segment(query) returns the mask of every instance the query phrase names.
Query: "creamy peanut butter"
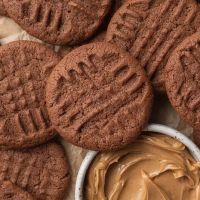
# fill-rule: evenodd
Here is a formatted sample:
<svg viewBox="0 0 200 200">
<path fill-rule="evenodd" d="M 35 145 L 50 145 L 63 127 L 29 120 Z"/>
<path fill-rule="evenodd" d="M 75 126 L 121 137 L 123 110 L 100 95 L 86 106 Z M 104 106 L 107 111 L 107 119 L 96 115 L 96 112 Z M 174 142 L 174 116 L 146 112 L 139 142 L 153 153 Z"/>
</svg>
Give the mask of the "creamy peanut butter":
<svg viewBox="0 0 200 200">
<path fill-rule="evenodd" d="M 200 200 L 200 163 L 196 162 L 183 144 L 174 139 L 164 135 L 152 133 L 147 135 L 143 135 L 135 142 L 126 148 L 116 152 L 98 154 L 90 168 L 86 178 L 85 193 L 85 200 Z"/>
</svg>

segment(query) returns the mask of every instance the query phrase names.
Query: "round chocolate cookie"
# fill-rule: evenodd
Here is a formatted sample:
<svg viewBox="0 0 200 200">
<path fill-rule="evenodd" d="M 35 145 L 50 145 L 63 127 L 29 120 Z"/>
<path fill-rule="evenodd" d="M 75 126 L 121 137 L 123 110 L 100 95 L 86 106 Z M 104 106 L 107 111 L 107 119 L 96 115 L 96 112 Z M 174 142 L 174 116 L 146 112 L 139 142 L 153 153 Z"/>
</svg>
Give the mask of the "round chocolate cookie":
<svg viewBox="0 0 200 200">
<path fill-rule="evenodd" d="M 172 54 L 170 58 L 166 67 L 166 88 L 169 99 L 171 103 L 175 109 L 185 121 L 187 121 L 194 129 L 200 130 L 200 32 L 197 32 L 183 41 Z"/>
<path fill-rule="evenodd" d="M 200 131 L 198 130 L 194 130 L 193 133 L 193 137 L 194 141 L 197 145 L 198 146 L 200 147 Z"/>
<path fill-rule="evenodd" d="M 20 148 L 33 146 L 44 142 L 55 136 L 56 132 L 53 128 L 48 116 L 46 108 L 45 95 L 45 86 L 46 80 L 54 67 L 60 60 L 60 58 L 54 51 L 43 45 L 38 43 L 25 41 L 18 41 L 0 47 L 0 145 L 9 148 Z"/>
<path fill-rule="evenodd" d="M 151 111 L 153 95 L 151 86 L 144 71 L 137 62 L 129 56 L 129 54 L 112 44 L 104 42 L 98 42 L 82 46 L 69 53 L 55 68 L 49 78 L 47 84 L 46 92 L 47 108 L 51 119 L 61 136 L 73 144 L 89 149 L 101 151 L 112 150 L 121 148 L 130 143 L 138 136 L 148 121 Z"/>
<path fill-rule="evenodd" d="M 3 0 L 6 9 L 10 17 L 14 19 L 19 25 L 29 33 L 34 36 L 42 40 L 52 44 L 70 44 L 70 45 L 79 43 L 93 35 L 102 22 L 104 17 L 107 13 L 110 7 L 111 0 L 63 0 L 21 0 Z"/>
<path fill-rule="evenodd" d="M 50 143 L 45 145 L 34 148 L 21 151 L 7 150 L 0 150 L 0 190 L 1 192 L 0 197 L 2 195 L 6 197 L 6 194 L 11 196 L 9 199 L 17 200 L 17 197 L 22 197 L 18 200 L 26 199 L 27 200 L 63 200 L 66 193 L 66 190 L 69 184 L 70 175 L 69 174 L 69 167 L 67 163 L 64 151 L 61 145 L 54 143 Z M 7 200 L 7 198 L 0 199 L 3 200 Z M 16 195 L 16 198 L 12 197 Z"/>
<path fill-rule="evenodd" d="M 120 8 L 112 18 L 108 28 L 106 39 L 108 41 L 116 44 L 120 47 L 130 52 L 132 56 L 138 60 L 142 67 L 144 67 L 149 77 L 153 83 L 154 88 L 159 91 L 165 91 L 164 82 L 164 69 L 171 54 L 180 42 L 186 37 L 196 32 L 200 25 L 200 9 L 198 3 L 194 0 L 130 0 Z"/>
</svg>

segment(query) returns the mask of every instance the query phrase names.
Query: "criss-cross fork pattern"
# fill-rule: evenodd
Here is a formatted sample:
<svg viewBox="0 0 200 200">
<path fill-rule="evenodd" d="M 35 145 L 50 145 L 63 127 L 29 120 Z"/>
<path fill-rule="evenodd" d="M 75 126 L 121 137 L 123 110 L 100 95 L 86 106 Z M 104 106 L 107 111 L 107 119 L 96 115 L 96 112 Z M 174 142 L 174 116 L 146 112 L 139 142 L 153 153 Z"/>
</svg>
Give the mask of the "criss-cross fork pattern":
<svg viewBox="0 0 200 200">
<path fill-rule="evenodd" d="M 34 73 L 36 72 L 31 72 L 31 66 L 27 65 L 22 66 L 18 69 L 16 69 L 18 65 L 12 58 L 10 62 L 9 68 L 2 65 L 0 65 L 0 97 L 1 109 L 2 113 L 0 117 L 0 125 L 1 131 L 6 131 L 8 127 L 9 129 L 8 122 L 12 128 L 14 126 L 13 132 L 18 133 L 23 133 L 25 134 L 34 133 L 49 126 L 49 120 L 45 108 L 40 106 L 40 101 L 42 101 L 42 89 L 38 79 L 40 76 L 40 72 Z M 26 52 L 20 51 L 20 56 L 26 59 L 25 53 Z"/>
</svg>

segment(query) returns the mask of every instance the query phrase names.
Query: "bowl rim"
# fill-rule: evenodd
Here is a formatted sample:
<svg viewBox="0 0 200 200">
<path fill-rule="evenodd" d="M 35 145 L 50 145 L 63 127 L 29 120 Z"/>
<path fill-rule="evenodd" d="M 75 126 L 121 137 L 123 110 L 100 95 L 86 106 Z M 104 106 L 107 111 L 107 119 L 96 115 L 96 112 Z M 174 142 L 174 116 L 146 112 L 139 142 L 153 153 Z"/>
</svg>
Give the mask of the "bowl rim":
<svg viewBox="0 0 200 200">
<path fill-rule="evenodd" d="M 171 137 L 176 139 L 184 144 L 188 149 L 194 158 L 198 161 L 200 161 L 200 150 L 194 143 L 194 142 L 182 133 L 179 131 L 168 126 L 160 124 L 148 124 L 144 130 L 144 131 L 151 132 L 160 133 Z M 75 187 L 75 200 L 84 200 L 83 197 L 83 193 L 85 177 L 88 169 L 93 160 L 96 156 L 99 153 L 95 151 L 89 151 L 86 155 L 80 167 L 77 177 Z"/>
</svg>

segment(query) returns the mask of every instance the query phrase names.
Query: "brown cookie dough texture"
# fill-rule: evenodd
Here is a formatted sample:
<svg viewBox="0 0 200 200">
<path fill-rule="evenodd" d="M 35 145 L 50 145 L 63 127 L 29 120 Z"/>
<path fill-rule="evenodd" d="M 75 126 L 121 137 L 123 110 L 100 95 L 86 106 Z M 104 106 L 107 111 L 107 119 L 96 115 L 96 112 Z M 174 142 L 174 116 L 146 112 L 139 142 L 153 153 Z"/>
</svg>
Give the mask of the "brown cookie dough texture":
<svg viewBox="0 0 200 200">
<path fill-rule="evenodd" d="M 119 9 L 124 3 L 128 1 L 129 0 L 114 0 L 114 4 L 116 5 L 114 5 L 115 9 L 114 8 L 115 11 Z"/>
<path fill-rule="evenodd" d="M 82 45 L 77 45 L 71 46 L 67 45 L 65 46 L 61 46 L 58 52 L 58 54 L 62 57 L 64 57 L 65 56 L 73 50 L 81 46 Z M 105 39 L 106 32 L 104 31 L 100 33 L 99 33 L 93 37 L 93 38 L 88 41 L 88 43 L 97 42 L 103 42 Z M 86 44 L 86 42 L 83 43 Z"/>
<path fill-rule="evenodd" d="M 70 45 L 79 43 L 93 35 L 102 22 L 104 17 L 107 13 L 110 7 L 111 0 L 63 0 L 22 0 L 3 0 L 6 9 L 10 17 L 14 19 L 19 25 L 29 33 L 34 36 L 40 39 L 49 43 L 56 44 L 70 44 Z"/>
<path fill-rule="evenodd" d="M 65 155 L 63 148 L 59 145 L 54 143 L 50 143 L 36 148 L 20 151 L 16 151 L 10 150 L 6 151 L 2 150 L 0 152 L 0 199 L 3 200 L 63 200 L 69 183 L 69 168 L 66 160 Z"/>
<path fill-rule="evenodd" d="M 120 8 L 112 18 L 108 28 L 106 39 L 110 42 L 117 44 L 120 47 L 130 52 L 132 56 L 138 60 L 142 67 L 144 67 L 155 88 L 159 91 L 165 91 L 164 82 L 164 69 L 170 56 L 179 43 L 188 36 L 196 32 L 200 25 L 200 11 L 198 3 L 194 0 L 130 0 Z"/>
<path fill-rule="evenodd" d="M 4 6 L 3 1 L 4 0 L 0 0 L 0 15 L 6 16 L 7 14 L 7 13 Z"/>
<path fill-rule="evenodd" d="M 197 32 L 183 41 L 172 54 L 166 67 L 166 88 L 169 99 L 171 103 L 175 109 L 185 121 L 189 123 L 194 129 L 200 130 L 200 71 L 200 32 Z"/>
<path fill-rule="evenodd" d="M 12 183 L 13 182 L 8 181 L 4 181 L 1 185 L 0 183 L 0 199 L 3 200 L 34 200 L 31 195 L 27 192 L 26 192 L 19 187 Z"/>
<path fill-rule="evenodd" d="M 151 111 L 153 95 L 152 94 L 152 89 L 144 71 L 138 64 L 136 60 L 132 59 L 129 54 L 112 44 L 104 42 L 98 42 L 86 45 L 76 49 L 67 55 L 55 68 L 49 78 L 47 83 L 46 94 L 47 106 L 50 117 L 52 121 L 62 137 L 74 144 L 84 148 L 101 151 L 119 149 L 132 142 L 141 132 L 148 120 Z"/>
<path fill-rule="evenodd" d="M 60 57 L 55 54 L 54 51 L 43 45 L 38 43 L 25 41 L 17 41 L 0 47 L 0 145 L 9 148 L 20 148 L 33 146 L 45 142 L 57 134 L 53 128 L 46 110 L 45 93 L 44 87 L 45 89 L 46 80 L 54 67 L 60 60 Z"/>
<path fill-rule="evenodd" d="M 193 138 L 195 143 L 200 147 L 200 131 L 198 130 L 194 130 L 193 133 Z"/>
</svg>

